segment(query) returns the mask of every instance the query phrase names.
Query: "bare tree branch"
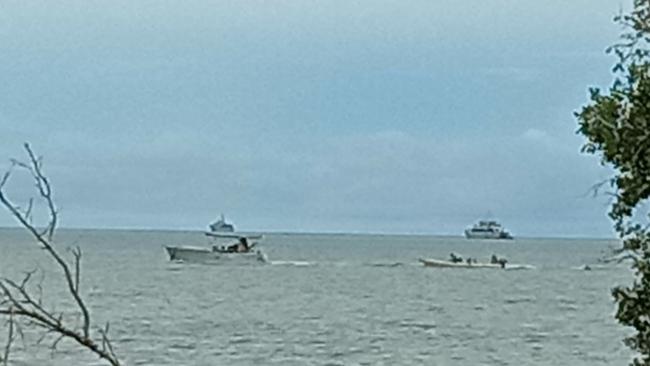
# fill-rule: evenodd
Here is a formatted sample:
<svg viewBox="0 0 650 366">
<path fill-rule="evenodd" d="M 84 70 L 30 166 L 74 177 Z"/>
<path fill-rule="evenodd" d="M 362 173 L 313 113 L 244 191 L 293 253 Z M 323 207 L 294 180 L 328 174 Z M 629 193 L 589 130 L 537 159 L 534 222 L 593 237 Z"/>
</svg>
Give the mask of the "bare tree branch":
<svg viewBox="0 0 650 366">
<path fill-rule="evenodd" d="M 40 305 L 40 301 L 34 301 L 25 288 L 26 283 L 29 279 L 29 276 L 26 276 L 20 286 L 8 279 L 0 280 L 0 287 L 11 302 L 14 297 L 9 288 L 5 284 L 7 284 L 19 293 L 22 298 L 20 302 L 24 305 L 30 306 L 57 324 L 60 324 L 60 321 L 47 311 Z"/>
<path fill-rule="evenodd" d="M 50 347 L 52 350 L 56 350 L 57 347 L 59 342 L 66 336 L 62 334 L 57 337 Z"/>
<path fill-rule="evenodd" d="M 26 217 L 27 221 L 32 222 L 32 218 L 31 214 L 32 212 L 34 199 L 32 198 L 30 198 L 27 208 L 25 211 L 24 216 Z"/>
<path fill-rule="evenodd" d="M 74 259 L 72 271 L 70 266 L 57 251 L 53 244 L 53 238 L 58 222 L 58 213 L 52 197 L 52 189 L 49 181 L 42 171 L 42 158 L 35 155 L 29 145 L 25 142 L 24 147 L 29 158 L 29 163 L 24 163 L 17 160 L 12 160 L 12 167 L 18 167 L 28 171 L 34 181 L 40 198 L 45 201 L 49 217 L 49 221 L 43 230 L 39 231 L 31 222 L 33 200 L 30 200 L 28 207 L 24 212 L 11 202 L 3 190 L 11 175 L 11 169 L 5 173 L 0 181 L 0 202 L 36 240 L 55 262 L 63 274 L 67 289 L 76 304 L 77 309 L 82 315 L 81 329 L 77 330 L 63 322 L 63 312 L 56 316 L 54 312 L 46 309 L 42 302 L 42 287 L 40 282 L 36 285 L 38 297 L 34 298 L 29 292 L 27 287 L 35 271 L 28 272 L 20 283 L 7 279 L 0 279 L 0 315 L 8 316 L 10 320 L 10 337 L 6 346 L 5 357 L 1 358 L 6 365 L 14 335 L 15 317 L 24 318 L 27 325 L 43 329 L 44 333 L 37 343 L 42 342 L 47 336 L 53 334 L 57 335 L 50 348 L 55 350 L 60 341 L 66 338 L 70 339 L 94 353 L 114 366 L 121 365 L 108 338 L 108 327 L 99 330 L 101 337 L 101 347 L 91 338 L 90 331 L 91 321 L 88 309 L 80 294 L 81 263 L 82 253 L 78 246 L 71 250 Z"/>
<path fill-rule="evenodd" d="M 88 311 L 75 286 L 75 282 L 68 265 L 53 247 L 52 240 L 58 220 L 58 215 L 52 197 L 52 191 L 48 180 L 44 177 L 39 163 L 27 142 L 24 146 L 31 161 L 31 166 L 24 164 L 19 166 L 26 166 L 28 170 L 36 181 L 36 185 L 42 198 L 46 201 L 50 217 L 50 220 L 43 233 L 40 233 L 15 206 L 8 199 L 0 188 L 0 201 L 13 215 L 37 240 L 49 253 L 55 260 L 63 271 L 68 287 L 70 293 L 76 302 L 83 315 L 83 331 L 84 337 L 89 338 L 90 319 Z"/>
<path fill-rule="evenodd" d="M 41 196 L 46 200 L 50 214 L 50 222 L 47 233 L 49 242 L 53 237 L 55 229 L 57 225 L 58 219 L 57 211 L 52 198 L 52 190 L 48 179 L 43 174 L 41 170 L 42 162 L 42 158 L 36 158 L 28 143 L 24 143 L 24 147 L 30 157 L 32 174 L 36 181 L 37 187 Z"/>
<path fill-rule="evenodd" d="M 100 333 L 102 337 L 102 348 L 106 353 L 106 351 L 114 357 L 116 357 L 110 340 L 108 336 L 109 328 L 110 328 L 110 324 L 111 323 L 107 322 L 105 328 L 106 329 L 101 330 L 100 328 Z"/>
<path fill-rule="evenodd" d="M 2 357 L 0 357 L 0 360 L 3 364 L 3 366 L 7 366 L 8 364 L 9 356 L 12 344 L 13 344 L 14 338 L 14 317 L 13 313 L 10 313 L 8 321 L 8 331 L 7 342 L 5 346 L 4 352 Z"/>
<path fill-rule="evenodd" d="M 80 263 L 82 255 L 82 254 L 81 250 L 79 246 L 77 246 L 71 250 L 75 260 L 75 288 L 77 292 L 79 291 L 80 277 Z"/>
<path fill-rule="evenodd" d="M 7 171 L 3 174 L 1 181 L 0 179 L 0 189 L 3 188 L 6 183 L 11 175 L 11 169 Z"/>
</svg>

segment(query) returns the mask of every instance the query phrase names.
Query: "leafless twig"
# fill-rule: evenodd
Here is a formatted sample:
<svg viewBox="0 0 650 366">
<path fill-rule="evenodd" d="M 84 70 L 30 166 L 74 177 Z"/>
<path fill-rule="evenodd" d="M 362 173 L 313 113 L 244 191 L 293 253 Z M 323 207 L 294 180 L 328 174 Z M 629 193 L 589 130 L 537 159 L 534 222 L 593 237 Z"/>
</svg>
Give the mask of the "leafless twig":
<svg viewBox="0 0 650 366">
<path fill-rule="evenodd" d="M 56 263 L 62 272 L 68 292 L 75 302 L 77 309 L 82 315 L 82 322 L 80 329 L 63 321 L 63 313 L 57 315 L 44 307 L 41 299 L 42 289 L 40 282 L 37 286 L 38 297 L 31 296 L 28 286 L 34 272 L 28 272 L 20 283 L 4 278 L 0 278 L 0 314 L 9 317 L 9 336 L 1 362 L 7 363 L 11 346 L 15 338 L 14 331 L 16 317 L 23 319 L 31 326 L 42 329 L 44 333 L 37 343 L 41 342 L 49 335 L 58 335 L 50 346 L 54 351 L 61 340 L 66 338 L 74 341 L 114 366 L 120 365 L 108 336 L 108 327 L 99 330 L 101 346 L 90 335 L 91 321 L 88 309 L 80 294 L 81 263 L 82 253 L 78 246 L 71 250 L 74 259 L 73 270 L 53 246 L 53 239 L 58 221 L 58 213 L 52 197 L 52 189 L 49 181 L 42 171 L 42 158 L 35 155 L 29 145 L 25 143 L 24 147 L 29 158 L 29 164 L 12 159 L 12 167 L 0 178 L 0 202 L 35 239 Z M 22 210 L 11 202 L 3 190 L 10 178 L 14 168 L 26 170 L 34 180 L 37 191 L 40 197 L 46 204 L 49 215 L 49 221 L 43 229 L 39 230 L 31 221 L 34 200 L 30 200 L 26 210 Z"/>
<path fill-rule="evenodd" d="M 7 366 L 9 358 L 11 347 L 15 339 L 14 332 L 14 326 L 15 326 L 13 313 L 10 313 L 7 321 L 8 325 L 8 331 L 7 342 L 5 346 L 3 355 L 0 358 L 0 362 L 2 362 L 3 366 Z"/>
</svg>

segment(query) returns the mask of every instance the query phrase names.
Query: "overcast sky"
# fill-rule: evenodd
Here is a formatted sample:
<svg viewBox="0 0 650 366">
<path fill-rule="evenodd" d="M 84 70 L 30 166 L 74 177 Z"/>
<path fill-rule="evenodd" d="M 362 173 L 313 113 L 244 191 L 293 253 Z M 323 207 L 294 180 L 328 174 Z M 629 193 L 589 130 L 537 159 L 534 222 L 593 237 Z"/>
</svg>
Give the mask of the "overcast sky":
<svg viewBox="0 0 650 366">
<path fill-rule="evenodd" d="M 622 4 L 612 0 L 326 1 L 119 1 L 0 1 L 0 155 L 5 162 L 22 154 L 21 142 L 28 141 L 45 157 L 46 173 L 52 178 L 63 227 L 202 229 L 222 212 L 242 230 L 461 234 L 463 229 L 481 217 L 497 218 L 517 236 L 612 236 L 606 199 L 587 196 L 588 187 L 609 175 L 596 158 L 582 155 L 573 112 L 586 102 L 588 86 L 609 86 L 614 59 L 603 51 L 616 39 L 619 29 L 612 21 Z M 10 190 L 19 201 L 26 198 L 21 181 L 15 181 Z M 0 214 L 0 226 L 15 225 L 9 214 Z"/>
</svg>

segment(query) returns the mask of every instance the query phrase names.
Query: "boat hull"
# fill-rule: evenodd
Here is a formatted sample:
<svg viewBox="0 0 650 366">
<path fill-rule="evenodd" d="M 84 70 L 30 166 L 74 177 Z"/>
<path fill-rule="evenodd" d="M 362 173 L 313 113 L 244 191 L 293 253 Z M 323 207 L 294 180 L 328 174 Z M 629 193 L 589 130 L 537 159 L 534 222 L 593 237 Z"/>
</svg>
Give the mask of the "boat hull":
<svg viewBox="0 0 650 366">
<path fill-rule="evenodd" d="M 465 234 L 466 238 L 471 239 L 499 239 L 512 240 L 513 238 L 509 233 L 505 232 L 491 232 L 483 231 L 479 232 L 468 229 L 469 230 L 465 230 Z"/>
<path fill-rule="evenodd" d="M 456 268 L 479 269 L 502 269 L 504 268 L 501 264 L 485 263 L 481 263 L 453 262 L 445 260 L 429 259 L 418 259 L 422 264 L 427 267 L 444 268 Z"/>
<path fill-rule="evenodd" d="M 266 256 L 259 249 L 253 252 L 241 253 L 228 253 L 210 250 L 206 248 L 177 246 L 176 247 L 166 246 L 165 249 L 171 261 L 178 261 L 196 263 L 216 263 L 251 264 L 263 263 L 267 262 Z"/>
<path fill-rule="evenodd" d="M 208 226 L 212 232 L 220 232 L 231 233 L 235 231 L 234 225 L 230 224 L 222 224 L 220 225 L 212 224 Z"/>
</svg>

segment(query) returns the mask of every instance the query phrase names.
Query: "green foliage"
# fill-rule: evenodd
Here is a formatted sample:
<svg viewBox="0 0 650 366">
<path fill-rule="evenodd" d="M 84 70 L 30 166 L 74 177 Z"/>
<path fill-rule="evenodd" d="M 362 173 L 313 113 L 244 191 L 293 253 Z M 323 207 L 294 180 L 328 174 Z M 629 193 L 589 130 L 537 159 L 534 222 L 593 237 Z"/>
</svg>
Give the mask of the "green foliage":
<svg viewBox="0 0 650 366">
<path fill-rule="evenodd" d="M 590 101 L 576 116 L 580 126 L 578 132 L 586 137 L 588 141 L 583 147 L 582 152 L 600 155 L 602 164 L 613 167 L 615 171 L 610 183 L 614 191 L 614 199 L 609 215 L 615 223 L 615 228 L 623 243 L 623 249 L 632 253 L 635 278 L 631 286 L 614 288 L 612 293 L 618 305 L 616 317 L 620 323 L 634 328 L 637 333 L 625 340 L 626 345 L 640 354 L 632 364 L 650 366 L 650 228 L 635 221 L 635 209 L 650 197 L 650 0 L 635 0 L 632 12 L 615 18 L 623 27 L 622 42 L 611 47 L 608 51 L 616 54 L 620 60 L 613 69 L 616 79 L 606 94 L 594 88 L 590 90 Z"/>
</svg>

